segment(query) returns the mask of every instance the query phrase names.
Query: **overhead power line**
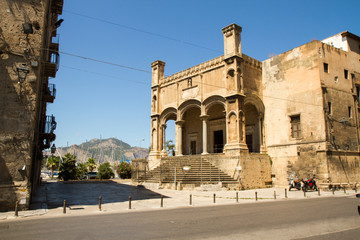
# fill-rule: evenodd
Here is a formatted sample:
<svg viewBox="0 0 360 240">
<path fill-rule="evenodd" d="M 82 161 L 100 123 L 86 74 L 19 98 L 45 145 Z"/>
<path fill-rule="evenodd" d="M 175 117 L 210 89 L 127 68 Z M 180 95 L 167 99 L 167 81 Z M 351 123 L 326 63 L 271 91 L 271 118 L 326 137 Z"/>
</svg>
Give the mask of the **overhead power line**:
<svg viewBox="0 0 360 240">
<path fill-rule="evenodd" d="M 180 42 L 180 43 L 199 48 L 218 53 L 222 53 L 221 51 L 209 48 L 196 44 L 171 37 L 164 35 L 148 31 L 133 27 L 122 24 L 117 23 L 106 20 L 99 18 L 86 15 L 74 12 L 67 10 L 63 10 L 63 12 L 66 12 L 70 14 L 78 16 L 96 21 L 101 22 L 119 27 L 130 30 L 146 34 L 165 39 L 170 40 L 176 42 Z"/>
<path fill-rule="evenodd" d="M 61 51 L 58 52 L 60 53 L 71 56 L 84 59 L 86 60 L 90 60 L 92 61 L 101 63 L 115 66 L 123 68 L 126 68 L 132 70 L 148 73 L 152 73 L 152 71 L 145 70 L 133 67 L 123 65 L 111 62 L 106 61 L 93 58 L 83 56 L 74 54 Z"/>
</svg>

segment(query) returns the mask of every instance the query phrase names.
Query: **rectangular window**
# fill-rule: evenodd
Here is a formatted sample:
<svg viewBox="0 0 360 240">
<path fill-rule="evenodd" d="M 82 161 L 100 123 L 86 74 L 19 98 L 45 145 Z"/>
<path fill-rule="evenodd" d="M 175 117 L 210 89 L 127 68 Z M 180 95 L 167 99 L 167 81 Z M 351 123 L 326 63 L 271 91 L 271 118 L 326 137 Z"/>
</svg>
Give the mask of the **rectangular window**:
<svg viewBox="0 0 360 240">
<path fill-rule="evenodd" d="M 332 114 L 332 109 L 331 102 L 328 102 L 328 113 L 329 115 Z"/>
<path fill-rule="evenodd" d="M 290 116 L 291 120 L 291 132 L 292 138 L 300 138 L 301 136 L 301 130 L 300 119 L 300 115 L 296 115 L 294 116 Z"/>
<path fill-rule="evenodd" d="M 351 118 L 352 118 L 352 109 L 350 105 L 348 108 L 348 117 Z"/>
<path fill-rule="evenodd" d="M 324 71 L 324 72 L 328 73 L 329 71 L 328 63 L 323 63 Z"/>
<path fill-rule="evenodd" d="M 358 105 L 360 105 L 360 86 L 356 86 L 356 91 L 357 97 Z"/>
<path fill-rule="evenodd" d="M 348 70 L 344 69 L 344 75 L 345 79 L 349 79 L 349 75 Z"/>
</svg>

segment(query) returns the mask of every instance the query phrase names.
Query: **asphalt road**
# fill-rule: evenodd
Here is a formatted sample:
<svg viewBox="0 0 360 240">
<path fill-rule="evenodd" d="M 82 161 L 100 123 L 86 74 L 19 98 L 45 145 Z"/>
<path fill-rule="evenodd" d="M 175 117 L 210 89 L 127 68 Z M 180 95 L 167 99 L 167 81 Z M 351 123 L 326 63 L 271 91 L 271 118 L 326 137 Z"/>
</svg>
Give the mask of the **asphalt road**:
<svg viewBox="0 0 360 240">
<path fill-rule="evenodd" d="M 75 239 L 360 239 L 360 217 L 357 211 L 359 200 L 354 197 L 336 197 L 334 198 L 326 198 L 256 203 L 206 207 L 189 207 L 170 210 L 160 210 L 141 212 L 133 212 L 113 214 L 103 214 L 83 216 L 66 216 L 55 218 L 42 217 L 0 222 L 0 239 L 64 239 L 68 240 Z"/>
</svg>

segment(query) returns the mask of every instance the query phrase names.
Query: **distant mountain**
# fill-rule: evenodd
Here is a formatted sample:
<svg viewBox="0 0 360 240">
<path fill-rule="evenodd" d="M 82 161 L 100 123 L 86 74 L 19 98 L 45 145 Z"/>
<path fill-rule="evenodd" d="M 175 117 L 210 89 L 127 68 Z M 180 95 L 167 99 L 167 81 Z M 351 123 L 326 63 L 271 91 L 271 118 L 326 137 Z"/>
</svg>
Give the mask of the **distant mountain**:
<svg viewBox="0 0 360 240">
<path fill-rule="evenodd" d="M 148 155 L 148 149 L 144 148 L 136 147 L 132 147 L 128 144 L 118 139 L 114 138 L 107 139 L 93 139 L 89 141 L 82 143 L 79 145 L 72 145 L 68 147 L 58 147 L 56 155 L 58 155 L 58 151 L 63 157 L 67 153 L 73 154 L 77 156 L 77 162 L 85 162 L 91 157 L 95 159 L 99 163 L 106 162 L 115 163 L 120 162 L 123 158 L 125 154 L 126 159 L 133 158 L 146 158 Z"/>
</svg>

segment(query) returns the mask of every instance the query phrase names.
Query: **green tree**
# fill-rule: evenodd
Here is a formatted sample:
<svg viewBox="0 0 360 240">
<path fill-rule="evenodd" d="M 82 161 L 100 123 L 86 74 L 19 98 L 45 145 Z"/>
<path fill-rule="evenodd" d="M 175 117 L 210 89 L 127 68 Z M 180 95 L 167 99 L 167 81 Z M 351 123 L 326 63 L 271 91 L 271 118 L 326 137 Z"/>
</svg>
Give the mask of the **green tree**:
<svg viewBox="0 0 360 240">
<path fill-rule="evenodd" d="M 86 164 L 87 164 L 87 166 L 89 170 L 89 172 L 91 172 L 95 169 L 97 165 L 94 158 L 89 158 Z"/>
<path fill-rule="evenodd" d="M 49 157 L 48 158 L 46 166 L 47 164 L 47 166 L 51 171 L 51 178 L 53 178 L 54 172 L 59 166 L 59 157 L 51 156 Z"/>
<path fill-rule="evenodd" d="M 114 178 L 114 176 L 115 176 L 110 164 L 108 162 L 104 162 L 106 163 L 101 164 L 98 169 L 98 177 L 101 179 L 107 179 Z"/>
<path fill-rule="evenodd" d="M 64 180 L 64 181 L 77 179 L 78 177 L 78 173 L 76 165 L 76 156 L 72 154 L 68 153 L 64 156 L 62 164 L 60 164 L 59 171 L 59 178 Z"/>
<path fill-rule="evenodd" d="M 168 155 L 174 155 L 175 145 L 174 145 L 172 140 L 169 140 L 165 142 L 165 145 Z"/>
<path fill-rule="evenodd" d="M 88 174 L 88 170 L 86 164 L 84 163 L 78 163 L 77 166 L 77 176 L 78 174 L 77 178 L 82 179 L 83 176 Z"/>
<path fill-rule="evenodd" d="M 122 162 L 116 167 L 116 171 L 120 178 L 125 179 L 131 178 L 131 165 L 126 162 Z"/>
</svg>

